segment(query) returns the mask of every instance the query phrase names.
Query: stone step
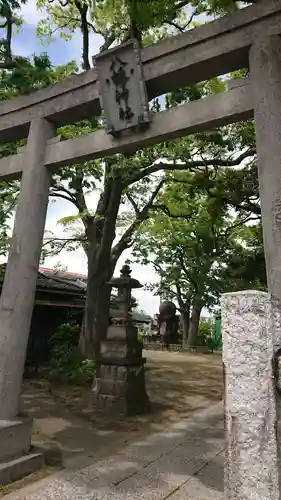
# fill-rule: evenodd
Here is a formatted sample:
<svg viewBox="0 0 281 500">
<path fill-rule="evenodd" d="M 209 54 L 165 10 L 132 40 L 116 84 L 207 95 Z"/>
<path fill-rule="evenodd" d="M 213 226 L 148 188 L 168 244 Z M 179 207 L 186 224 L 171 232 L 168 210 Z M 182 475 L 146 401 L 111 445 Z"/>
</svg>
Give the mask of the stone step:
<svg viewBox="0 0 281 500">
<path fill-rule="evenodd" d="M 4 420 L 0 420 L 0 464 L 21 456 L 29 452 L 30 448 L 32 427 L 32 419 L 28 418 L 22 418 L 24 419 Z"/>
<path fill-rule="evenodd" d="M 0 486 L 4 486 L 24 477 L 38 470 L 43 466 L 44 462 L 44 457 L 42 453 L 29 453 L 13 460 L 6 462 L 0 464 Z"/>
</svg>

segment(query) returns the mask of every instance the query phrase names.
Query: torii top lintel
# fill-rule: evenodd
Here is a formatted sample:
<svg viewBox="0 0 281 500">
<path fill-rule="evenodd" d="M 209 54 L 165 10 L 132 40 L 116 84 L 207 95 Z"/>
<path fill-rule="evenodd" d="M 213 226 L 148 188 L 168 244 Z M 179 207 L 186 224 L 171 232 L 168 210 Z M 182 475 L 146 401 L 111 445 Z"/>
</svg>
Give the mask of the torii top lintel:
<svg viewBox="0 0 281 500">
<path fill-rule="evenodd" d="M 149 99 L 176 88 L 194 83 L 233 71 L 248 66 L 248 56 L 249 48 L 258 36 L 265 33 L 269 35 L 281 34 L 281 0 L 260 0 L 257 4 L 207 24 L 143 49 L 142 54 L 144 76 Z M 86 118 L 91 115 L 97 115 L 101 113 L 96 71 L 94 69 L 67 79 L 61 83 L 53 85 L 28 96 L 21 96 L 12 100 L 1 102 L 0 107 L 0 143 L 27 137 L 30 123 L 32 119 L 42 117 L 47 118 L 54 122 L 56 126 L 67 124 Z"/>
</svg>

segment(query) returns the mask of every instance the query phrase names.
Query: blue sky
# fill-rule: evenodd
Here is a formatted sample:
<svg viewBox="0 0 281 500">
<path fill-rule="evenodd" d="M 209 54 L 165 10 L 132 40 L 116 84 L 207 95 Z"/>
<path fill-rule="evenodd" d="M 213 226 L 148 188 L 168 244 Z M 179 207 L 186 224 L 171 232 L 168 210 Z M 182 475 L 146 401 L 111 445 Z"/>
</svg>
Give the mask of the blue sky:
<svg viewBox="0 0 281 500">
<path fill-rule="evenodd" d="M 46 46 L 43 46 L 40 41 L 35 35 L 37 26 L 29 24 L 25 24 L 20 33 L 14 35 L 12 49 L 14 54 L 18 54 L 24 56 L 31 57 L 33 53 L 39 54 L 46 51 L 49 55 L 53 65 L 59 65 L 73 59 L 77 60 L 77 55 L 79 59 L 79 52 L 76 48 L 76 38 L 78 40 L 78 35 L 73 36 L 75 41 L 67 42 L 59 38 L 58 37 L 56 42 Z M 75 47 L 75 51 L 73 51 L 73 47 Z M 77 47 L 78 49 L 78 42 Z"/>
<path fill-rule="evenodd" d="M 79 32 L 75 33 L 71 41 L 66 41 L 58 37 L 55 42 L 48 45 L 42 45 L 40 41 L 36 36 L 36 24 L 45 16 L 44 13 L 36 10 L 36 0 L 28 0 L 27 5 L 24 6 L 22 12 L 25 22 L 20 32 L 13 37 L 13 44 L 12 49 L 15 54 L 31 58 L 34 53 L 38 55 L 43 52 L 47 52 L 53 65 L 58 65 L 63 64 L 71 60 L 81 63 L 81 37 Z M 53 231 L 59 238 L 63 235 L 61 226 L 56 223 L 61 218 L 75 213 L 74 207 L 65 200 L 58 200 L 49 204 L 48 214 L 46 224 L 46 230 Z M 85 273 L 87 272 L 87 264 L 86 257 L 82 249 L 71 253 L 65 252 L 54 258 L 47 259 L 44 265 L 47 267 L 52 267 L 59 262 L 67 266 L 70 271 Z M 154 314 L 158 312 L 159 302 L 159 298 L 154 296 L 149 292 L 141 290 L 137 290 L 134 294 L 139 302 L 139 306 L 150 314 Z M 133 275 L 143 283 L 156 280 L 156 276 L 151 266 L 145 267 L 135 264 L 133 266 Z M 91 55 L 97 53 L 102 42 L 102 37 L 94 34 L 91 38 Z M 90 208 L 94 208 L 98 197 L 94 194 L 88 198 Z M 128 251 L 121 257 L 117 271 L 118 272 L 125 259 L 131 256 Z"/>
<path fill-rule="evenodd" d="M 44 46 L 36 36 L 36 24 L 42 19 L 46 17 L 45 13 L 36 9 L 36 0 L 28 0 L 27 4 L 22 8 L 22 12 L 25 23 L 19 33 L 13 37 L 13 52 L 24 56 L 31 57 L 33 53 L 47 52 L 48 53 L 53 64 L 56 65 L 63 64 L 73 59 L 79 62 L 81 53 L 81 37 L 79 32 L 75 33 L 71 41 L 66 41 L 57 36 L 55 42 Z M 91 53 L 93 54 L 97 52 L 102 42 L 102 37 L 98 35 L 91 35 Z"/>
</svg>

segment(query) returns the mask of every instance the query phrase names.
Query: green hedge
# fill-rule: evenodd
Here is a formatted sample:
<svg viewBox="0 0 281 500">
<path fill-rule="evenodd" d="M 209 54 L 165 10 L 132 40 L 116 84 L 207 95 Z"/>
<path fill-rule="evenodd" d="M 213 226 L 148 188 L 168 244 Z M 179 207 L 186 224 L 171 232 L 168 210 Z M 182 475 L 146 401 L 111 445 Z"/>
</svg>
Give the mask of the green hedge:
<svg viewBox="0 0 281 500">
<path fill-rule="evenodd" d="M 49 373 L 49 377 L 53 380 L 57 381 L 82 385 L 91 382 L 94 377 L 96 369 L 95 364 L 92 360 L 86 359 L 79 353 L 78 347 L 80 331 L 79 325 L 62 324 L 58 329 L 56 333 L 49 340 L 51 347 L 51 357 Z"/>
</svg>

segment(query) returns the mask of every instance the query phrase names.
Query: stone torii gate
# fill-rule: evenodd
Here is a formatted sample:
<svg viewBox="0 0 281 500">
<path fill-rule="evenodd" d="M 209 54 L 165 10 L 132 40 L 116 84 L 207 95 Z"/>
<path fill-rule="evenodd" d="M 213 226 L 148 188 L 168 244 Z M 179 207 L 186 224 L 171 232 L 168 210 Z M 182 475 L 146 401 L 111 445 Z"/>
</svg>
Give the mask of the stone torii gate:
<svg viewBox="0 0 281 500">
<path fill-rule="evenodd" d="M 61 167 L 122 152 L 129 152 L 164 141 L 246 119 L 255 118 L 259 178 L 269 295 L 226 296 L 223 301 L 223 315 L 226 374 L 226 405 L 228 444 L 228 453 L 226 463 L 226 487 L 228 498 L 242 500 L 263 498 L 276 500 L 280 498 L 278 455 L 279 438 L 276 425 L 279 414 L 271 362 L 275 347 L 281 345 L 281 333 L 277 331 L 281 294 L 281 0 L 262 0 L 256 4 L 231 15 L 144 49 L 132 60 L 139 77 L 133 82 L 132 93 L 140 109 L 145 110 L 145 92 L 149 99 L 183 86 L 198 82 L 242 68 L 249 67 L 249 77 L 245 80 L 232 82 L 228 91 L 155 114 L 144 130 L 134 129 L 117 134 L 118 118 L 112 116 L 111 130 L 102 130 L 71 140 L 61 141 L 56 135 L 56 128 L 101 112 L 97 70 L 91 70 L 28 96 L 0 103 L 0 142 L 5 142 L 28 137 L 27 146 L 19 150 L 18 154 L 0 160 L 0 180 L 21 178 L 21 186 L 10 250 L 0 302 L 0 462 L 8 461 L 28 450 L 30 439 L 27 422 L 19 419 L 19 396 L 34 298 L 52 171 Z M 257 344 L 254 363 L 249 351 L 251 347 L 252 321 L 256 321 L 257 315 L 267 332 L 265 342 L 260 329 L 256 328 Z M 239 329 L 241 353 L 238 361 L 236 344 L 230 341 L 238 314 L 242 322 Z M 245 362 L 249 362 L 252 372 L 247 380 L 240 374 Z M 251 393 L 241 386 L 242 380 L 247 383 L 254 378 L 255 382 Z M 262 429 L 266 438 L 262 445 L 256 435 Z M 261 374 L 258 365 L 263 358 L 265 370 Z M 124 54 L 132 59 L 132 54 L 126 45 Z M 103 108 L 107 109 L 109 104 L 103 94 Z M 260 391 L 257 405 L 255 401 L 256 390 Z M 113 53 L 107 52 L 108 61 L 113 58 Z M 98 58 L 97 67 L 105 63 Z M 143 114 L 141 121 L 150 121 Z M 249 456 L 253 448 L 254 454 L 250 461 Z"/>
</svg>

